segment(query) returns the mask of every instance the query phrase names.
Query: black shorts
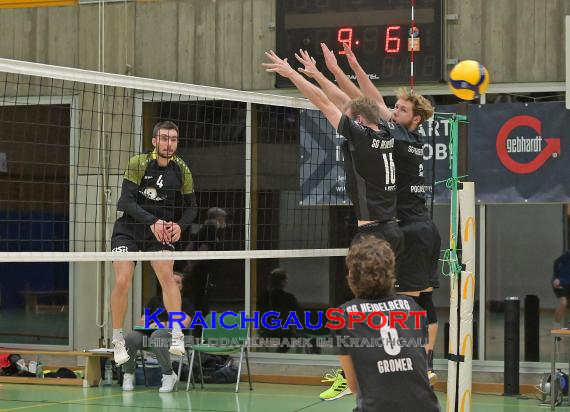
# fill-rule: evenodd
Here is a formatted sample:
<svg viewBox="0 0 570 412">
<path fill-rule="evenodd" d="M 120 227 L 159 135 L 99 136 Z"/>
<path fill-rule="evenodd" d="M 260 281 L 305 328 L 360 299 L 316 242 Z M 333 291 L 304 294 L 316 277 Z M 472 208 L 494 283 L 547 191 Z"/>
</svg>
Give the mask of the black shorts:
<svg viewBox="0 0 570 412">
<path fill-rule="evenodd" d="M 553 290 L 556 297 L 559 298 L 566 297 L 564 298 L 570 299 L 570 290 L 566 288 L 562 287 L 563 288 L 554 288 L 553 286 Z"/>
<path fill-rule="evenodd" d="M 158 241 L 150 229 L 150 225 L 129 222 L 120 218 L 115 222 L 111 243 L 112 252 L 136 252 L 175 251 L 174 245 L 169 243 L 163 243 Z"/>
<path fill-rule="evenodd" d="M 439 288 L 438 260 L 440 255 L 441 239 L 436 225 L 428 218 L 410 221 L 401 222 L 400 225 L 404 238 L 405 249 L 397 263 L 397 290 L 402 291 L 420 291 L 430 287 Z"/>
<path fill-rule="evenodd" d="M 371 236 L 385 240 L 389 243 L 396 256 L 397 261 L 404 250 L 404 238 L 401 230 L 398 224 L 394 221 L 388 221 L 390 222 L 376 223 L 378 222 L 370 223 L 365 225 L 359 226 L 356 234 L 351 243 L 352 243 L 366 236 Z"/>
</svg>

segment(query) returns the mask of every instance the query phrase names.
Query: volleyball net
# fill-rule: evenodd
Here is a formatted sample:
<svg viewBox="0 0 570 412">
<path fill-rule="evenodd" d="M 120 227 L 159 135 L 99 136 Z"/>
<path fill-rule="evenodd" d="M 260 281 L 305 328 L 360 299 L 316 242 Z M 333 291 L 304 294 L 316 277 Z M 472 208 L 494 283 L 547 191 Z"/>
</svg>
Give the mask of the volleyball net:
<svg viewBox="0 0 570 412">
<path fill-rule="evenodd" d="M 0 59 L 0 185 L 0 261 L 90 261 L 172 259 L 223 259 L 269 257 L 343 256 L 356 227 L 356 221 L 345 191 L 339 137 L 323 116 L 303 99 L 223 89 Z M 152 132 L 155 123 L 172 120 L 179 128 L 178 156 L 186 162 L 192 172 L 199 214 L 178 243 L 176 253 L 133 253 L 123 256 L 111 252 L 110 244 L 124 173 L 132 156 L 153 151 Z M 222 210 L 226 227 L 216 229 L 215 244 L 206 251 L 190 251 L 201 228 L 213 223 L 211 213 Z M 183 206 L 177 201 L 174 213 L 180 216 Z"/>
</svg>

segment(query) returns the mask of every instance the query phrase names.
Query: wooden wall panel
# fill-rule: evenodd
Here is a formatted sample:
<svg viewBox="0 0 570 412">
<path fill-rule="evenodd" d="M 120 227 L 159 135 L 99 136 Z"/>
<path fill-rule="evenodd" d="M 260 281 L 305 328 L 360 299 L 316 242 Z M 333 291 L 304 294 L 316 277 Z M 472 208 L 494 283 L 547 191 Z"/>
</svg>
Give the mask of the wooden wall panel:
<svg viewBox="0 0 570 412">
<path fill-rule="evenodd" d="M 564 81 L 564 16 L 570 13 L 570 0 L 448 0 L 448 14 L 459 14 L 459 20 L 447 24 L 449 58 L 480 60 L 490 70 L 492 83 L 509 82 L 545 82 Z"/>
<path fill-rule="evenodd" d="M 242 89 L 242 62 L 245 58 L 243 54 L 243 46 L 246 41 L 243 37 L 243 28 L 244 24 L 250 24 L 243 21 L 242 2 L 233 0 L 218 0 L 216 11 L 216 45 L 217 61 L 214 67 L 216 74 L 216 84 L 222 85 L 229 88 L 238 89 Z"/>
<path fill-rule="evenodd" d="M 561 14 L 565 15 L 569 12 L 563 13 L 565 2 L 570 9 L 570 3 L 563 0 L 551 0 L 545 2 L 546 13 L 545 20 L 545 57 L 544 62 L 545 66 L 544 79 L 554 79 L 552 80 L 563 79 L 565 75 L 564 70 L 565 65 L 564 60 L 565 51 L 564 38 L 563 34 L 565 30 L 564 23 L 564 18 L 561 18 Z"/>
<path fill-rule="evenodd" d="M 243 23 L 242 32 L 242 59 L 241 76 L 242 84 L 241 88 L 244 90 L 251 90 L 253 87 L 253 75 L 252 71 L 254 62 L 253 55 L 253 5 L 252 0 L 245 0 L 242 4 L 242 19 Z"/>
<path fill-rule="evenodd" d="M 224 87 L 223 85 L 217 82 L 216 76 L 217 72 L 216 66 L 219 58 L 216 48 L 217 41 L 216 36 L 217 32 L 216 27 L 216 1 L 208 0 L 196 2 L 197 6 L 196 22 L 194 66 L 195 70 L 195 83 L 199 84 Z M 222 64 L 230 64 L 232 63 L 224 60 Z"/>
<path fill-rule="evenodd" d="M 196 47 L 195 33 L 196 21 L 196 1 L 187 1 L 179 4 L 178 14 L 181 20 L 178 26 L 178 35 L 177 50 L 178 54 L 177 65 L 177 81 L 187 83 L 195 83 L 195 67 L 196 63 L 195 59 Z"/>
<path fill-rule="evenodd" d="M 47 36 L 47 64 L 59 65 L 69 67 L 78 67 L 78 7 L 52 7 L 48 9 L 47 16 L 48 27 Z"/>
<path fill-rule="evenodd" d="M 165 1 L 161 2 L 137 2 L 135 6 L 135 63 L 134 72 L 137 76 L 165 80 L 175 80 L 177 72 L 177 24 L 181 18 L 178 14 L 178 2 L 172 1 Z"/>
<path fill-rule="evenodd" d="M 105 3 L 105 71 L 126 74 L 128 64 L 133 66 L 131 73 L 137 76 L 249 90 L 274 88 L 274 76 L 267 75 L 261 66 L 264 51 L 275 47 L 275 0 L 164 0 L 129 3 L 126 15 L 123 3 Z M 447 13 L 459 15 L 458 21 L 446 21 L 448 58 L 480 60 L 490 70 L 493 83 L 564 81 L 564 16 L 570 13 L 570 0 L 446 0 Z M 93 4 L 71 7 L 0 9 L 0 57 L 20 59 L 97 70 L 98 6 Z"/>
<path fill-rule="evenodd" d="M 448 23 L 448 43 L 450 46 L 450 57 L 457 57 L 463 60 L 467 55 L 471 59 L 478 60 L 482 60 L 482 20 L 483 2 L 480 0 L 463 0 L 450 7 L 449 14 L 459 14 L 459 19 Z"/>
<path fill-rule="evenodd" d="M 253 0 L 253 26 L 252 73 L 253 89 L 269 89 L 273 87 L 275 82 L 273 75 L 268 75 L 260 64 L 266 60 L 264 52 L 270 49 L 275 49 L 276 42 L 275 37 L 275 31 L 269 30 L 269 24 L 275 24 L 275 18 L 276 12 L 275 5 L 275 1 L 257 0 Z"/>
</svg>

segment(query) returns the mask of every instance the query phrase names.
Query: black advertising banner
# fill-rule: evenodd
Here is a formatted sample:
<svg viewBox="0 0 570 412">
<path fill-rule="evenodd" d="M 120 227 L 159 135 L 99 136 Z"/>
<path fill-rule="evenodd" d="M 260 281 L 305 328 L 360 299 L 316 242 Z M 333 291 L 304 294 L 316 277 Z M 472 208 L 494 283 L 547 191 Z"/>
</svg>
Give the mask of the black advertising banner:
<svg viewBox="0 0 570 412">
<path fill-rule="evenodd" d="M 451 176 L 451 171 L 449 153 L 450 127 L 450 123 L 449 119 L 442 119 L 436 120 L 433 117 L 419 126 L 418 131 L 424 142 L 424 164 L 426 185 L 431 185 L 433 181 L 444 181 Z M 450 190 L 446 188 L 445 183 L 436 184 L 434 189 L 435 197 L 434 202 L 439 204 L 450 202 Z M 459 105 L 441 105 L 436 107 L 436 111 L 440 113 L 457 113 Z M 435 176 L 433 176 L 433 156 L 435 156 Z M 426 193 L 426 199 L 430 202 L 431 194 Z"/>
<path fill-rule="evenodd" d="M 570 111 L 566 110 L 564 103 L 546 103 L 471 105 L 468 112 L 469 126 L 469 180 L 475 182 L 476 200 L 486 203 L 523 203 L 568 202 L 570 198 L 570 178 L 569 163 L 566 156 L 570 149 Z"/>
<path fill-rule="evenodd" d="M 301 205 L 346 205 L 350 204 L 345 188 L 345 178 L 343 158 L 340 144 L 343 138 L 336 131 L 320 111 L 301 109 L 300 114 L 300 171 Z"/>
<path fill-rule="evenodd" d="M 319 111 L 313 110 L 300 110 L 300 180 L 302 205 L 346 205 L 350 204 L 345 188 L 346 180 L 344 170 L 344 164 L 340 144 L 344 138 L 337 134 L 335 130 Z M 422 136 L 425 142 L 424 149 L 424 167 L 427 186 L 431 185 L 432 177 L 433 159 L 435 155 L 436 169 L 435 180 L 444 180 L 450 176 L 448 143 L 450 128 L 448 119 L 435 121 L 431 119 L 419 127 L 418 131 Z M 435 196 L 435 203 L 449 203 L 449 193 L 444 184 L 436 185 Z M 438 106 L 437 111 L 454 113 L 457 109 L 456 105 Z M 426 193 L 427 198 L 431 198 L 431 193 Z"/>
</svg>

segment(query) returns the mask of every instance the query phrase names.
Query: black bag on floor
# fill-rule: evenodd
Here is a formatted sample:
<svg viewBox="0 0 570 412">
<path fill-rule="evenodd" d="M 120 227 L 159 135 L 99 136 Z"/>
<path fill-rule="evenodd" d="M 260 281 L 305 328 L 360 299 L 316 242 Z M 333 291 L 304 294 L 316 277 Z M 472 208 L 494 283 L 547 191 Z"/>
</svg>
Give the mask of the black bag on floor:
<svg viewBox="0 0 570 412">
<path fill-rule="evenodd" d="M 209 375 L 205 375 L 204 380 L 205 383 L 214 383 L 218 384 L 231 383 L 235 383 L 237 379 L 238 367 L 233 365 L 232 359 L 230 359 L 225 365 L 215 370 Z"/>
<path fill-rule="evenodd" d="M 219 373 L 217 378 L 211 378 L 217 371 L 227 366 L 231 359 L 229 356 L 219 356 L 217 355 L 201 354 L 202 364 L 202 369 L 204 376 L 204 382 L 215 383 L 227 383 L 225 377 L 221 377 L 229 373 L 229 371 L 221 372 L 222 376 Z M 196 355 L 194 360 L 193 373 L 193 378 L 195 382 L 200 382 L 200 366 L 198 363 L 198 356 Z M 183 364 L 181 372 L 180 380 L 187 381 L 189 368 L 187 364 Z M 178 361 L 173 361 L 172 366 L 175 373 L 178 373 L 179 363 Z M 233 380 L 237 379 L 237 367 L 235 373 Z"/>
<path fill-rule="evenodd" d="M 67 368 L 60 368 L 55 372 L 53 372 L 45 374 L 45 378 L 57 378 L 72 379 L 76 379 L 77 377 L 75 373 L 71 370 Z"/>
</svg>

